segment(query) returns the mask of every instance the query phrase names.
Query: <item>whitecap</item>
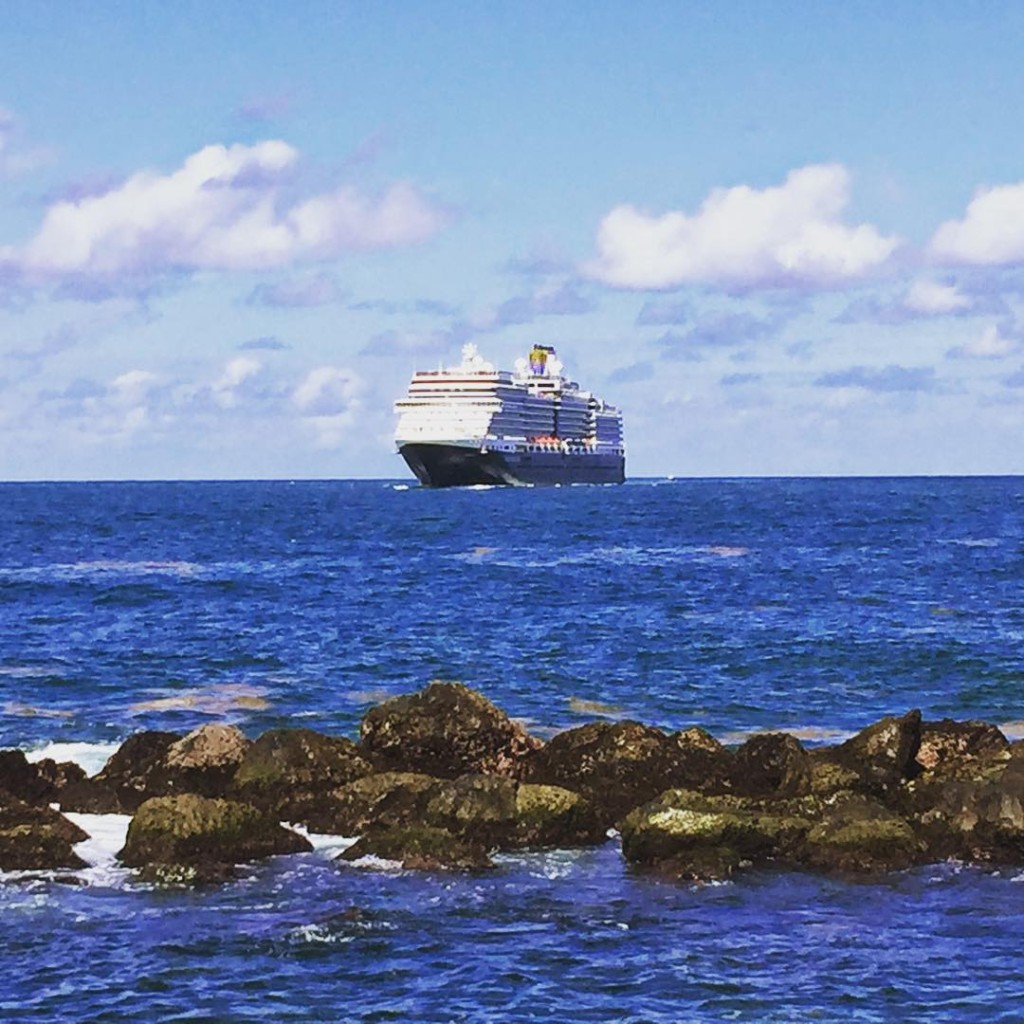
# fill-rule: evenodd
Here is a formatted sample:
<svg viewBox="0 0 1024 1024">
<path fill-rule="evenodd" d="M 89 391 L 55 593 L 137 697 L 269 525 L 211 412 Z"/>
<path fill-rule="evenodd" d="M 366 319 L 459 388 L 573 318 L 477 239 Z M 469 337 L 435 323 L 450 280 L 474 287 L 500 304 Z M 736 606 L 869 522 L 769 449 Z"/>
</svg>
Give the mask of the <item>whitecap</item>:
<svg viewBox="0 0 1024 1024">
<path fill-rule="evenodd" d="M 358 869 L 392 872 L 399 872 L 403 870 L 402 862 L 383 858 L 377 856 L 372 854 L 367 854 L 360 857 L 355 860 L 342 863 Z"/>
<path fill-rule="evenodd" d="M 34 763 L 48 758 L 58 762 L 73 762 L 85 770 L 88 776 L 94 775 L 101 770 L 108 760 L 119 748 L 119 744 L 113 743 L 63 742 L 51 742 L 25 752 L 28 761 Z"/>
<path fill-rule="evenodd" d="M 295 823 L 281 822 L 283 826 L 301 835 L 309 841 L 313 847 L 313 853 L 332 859 L 355 843 L 359 837 L 349 837 L 310 832 L 305 826 Z"/>
</svg>

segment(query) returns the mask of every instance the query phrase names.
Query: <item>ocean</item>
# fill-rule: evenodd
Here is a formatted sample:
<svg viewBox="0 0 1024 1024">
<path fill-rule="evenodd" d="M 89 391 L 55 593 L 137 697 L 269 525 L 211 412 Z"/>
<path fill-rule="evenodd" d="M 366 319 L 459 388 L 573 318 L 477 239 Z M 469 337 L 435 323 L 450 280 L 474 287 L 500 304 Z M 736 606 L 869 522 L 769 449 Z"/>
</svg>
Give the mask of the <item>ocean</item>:
<svg viewBox="0 0 1024 1024">
<path fill-rule="evenodd" d="M 253 738 L 268 728 L 298 725 L 354 738 L 369 706 L 441 678 L 474 686 L 540 737 L 598 718 L 638 720 L 672 730 L 698 724 L 728 744 L 762 730 L 790 730 L 808 745 L 839 741 L 882 716 L 919 707 L 927 718 L 983 719 L 1024 737 L 1024 478 L 821 480 L 635 480 L 621 487 L 428 491 L 396 481 L 0 484 L 0 746 L 79 762 L 94 772 L 129 734 L 147 728 L 186 731 L 211 720 L 235 723 Z M 592 1022 L 1024 1021 L 1024 871 L 941 864 L 862 881 L 762 870 L 716 885 L 679 885 L 627 871 L 614 837 L 598 849 L 501 855 L 492 874 L 449 876 L 339 866 L 331 859 L 350 839 L 318 835 L 313 853 L 257 863 L 232 884 L 202 889 L 158 889 L 136 882 L 115 860 L 128 819 L 78 815 L 92 839 L 79 850 L 92 866 L 74 877 L 0 875 L 0 1019 L 7 1021 L 253 1021 Z"/>
</svg>

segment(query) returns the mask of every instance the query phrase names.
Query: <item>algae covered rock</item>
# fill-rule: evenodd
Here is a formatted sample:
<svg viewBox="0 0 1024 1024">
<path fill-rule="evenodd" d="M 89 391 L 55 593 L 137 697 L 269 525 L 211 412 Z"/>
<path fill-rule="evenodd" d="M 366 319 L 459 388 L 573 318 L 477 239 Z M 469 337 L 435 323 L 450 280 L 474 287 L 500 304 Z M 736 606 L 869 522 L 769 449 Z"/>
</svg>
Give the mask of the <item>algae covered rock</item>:
<svg viewBox="0 0 1024 1024">
<path fill-rule="evenodd" d="M 27 803 L 38 805 L 46 804 L 52 800 L 57 789 L 53 782 L 41 772 L 39 766 L 28 761 L 24 751 L 16 749 L 0 750 L 0 791 Z"/>
<path fill-rule="evenodd" d="M 821 819 L 807 833 L 794 858 L 801 865 L 821 870 L 849 873 L 872 873 L 904 869 L 928 860 L 926 845 L 917 835 L 909 822 L 877 801 L 857 794 L 850 794 L 826 804 Z"/>
<path fill-rule="evenodd" d="M 837 747 L 815 750 L 812 755 L 812 790 L 822 795 L 847 789 L 860 791 L 884 800 L 892 797 L 903 783 L 917 774 L 918 768 L 915 760 L 921 741 L 921 712 L 913 710 L 902 716 L 889 716 L 871 725 Z"/>
<path fill-rule="evenodd" d="M 239 799 L 274 812 L 283 820 L 305 823 L 324 818 L 322 803 L 331 791 L 373 772 L 373 768 L 359 753 L 357 746 L 348 739 L 328 736 L 306 729 L 275 729 L 265 733 L 249 746 L 234 776 L 232 794 Z"/>
<path fill-rule="evenodd" d="M 520 783 L 498 776 L 468 775 L 441 784 L 432 795 L 422 815 L 425 823 L 482 842 L 487 848 L 503 850 L 551 847 L 567 848 L 600 843 L 606 839 L 605 828 L 590 804 L 580 795 L 559 787 Z"/>
<path fill-rule="evenodd" d="M 731 767 L 731 755 L 704 732 L 668 735 L 659 729 L 632 721 L 618 723 L 596 722 L 558 733 L 529 760 L 528 782 L 562 787 L 585 796 L 605 824 L 613 824 L 634 808 L 652 799 L 664 790 L 685 785 L 691 788 L 719 787 Z"/>
<path fill-rule="evenodd" d="M 1001 731 L 991 724 L 975 721 L 960 722 L 949 719 L 922 723 L 919 747 L 915 759 L 920 770 L 946 775 L 970 774 L 979 763 L 995 763 L 1009 760 L 1011 755 L 1010 744 Z"/>
<path fill-rule="evenodd" d="M 519 785 L 516 793 L 515 828 L 509 847 L 535 848 L 567 848 L 594 845 L 604 842 L 607 838 L 605 826 L 590 802 L 578 794 L 557 786 L 524 783 Z"/>
<path fill-rule="evenodd" d="M 903 794 L 903 811 L 926 841 L 933 859 L 953 857 L 969 861 L 1024 864 L 1024 751 L 1013 747 L 1009 759 L 982 759 L 961 763 L 956 771 L 927 771 L 906 785 Z"/>
<path fill-rule="evenodd" d="M 47 807 L 37 807 L 6 795 L 0 801 L 0 870 L 53 870 L 67 868 L 81 868 L 86 866 L 74 851 L 73 845 L 88 838 L 88 834 L 59 813 Z"/>
<path fill-rule="evenodd" d="M 444 778 L 454 778 L 468 772 L 489 773 L 521 777 L 525 755 L 539 745 L 521 726 L 479 693 L 459 683 L 433 682 L 420 692 L 391 699 L 369 710 L 361 722 L 360 752 L 380 769 L 421 773 Z"/>
<path fill-rule="evenodd" d="M 494 867 L 484 844 L 449 832 L 440 828 L 425 826 L 408 826 L 369 832 L 340 854 L 338 859 L 352 862 L 371 856 L 386 861 L 399 862 L 405 869 L 433 871 L 475 871 Z"/>
<path fill-rule="evenodd" d="M 445 829 L 456 834 L 470 835 L 490 848 L 507 844 L 515 827 L 518 784 L 510 778 L 492 775 L 472 774 L 437 785 L 423 811 L 423 820 L 428 825 Z"/>
<path fill-rule="evenodd" d="M 130 823 L 125 845 L 117 857 L 128 867 L 140 867 L 151 864 L 180 865 L 234 864 L 276 855 L 310 851 L 312 847 L 305 838 L 283 827 L 271 816 L 249 805 L 217 798 L 208 798 L 193 794 L 150 798 L 141 805 Z"/>
<path fill-rule="evenodd" d="M 95 813 L 133 813 L 142 802 L 161 788 L 158 779 L 167 750 L 182 737 L 177 733 L 147 730 L 131 735 L 115 752 L 96 776 L 68 787 L 61 795 L 61 806 L 66 810 L 78 810 Z"/>
<path fill-rule="evenodd" d="M 442 780 L 420 773 L 398 772 L 382 772 L 365 776 L 329 792 L 304 818 L 310 829 L 316 832 L 348 836 L 357 835 L 373 828 L 390 828 L 421 823 L 430 800 L 442 785 Z"/>
<path fill-rule="evenodd" d="M 810 792 L 812 776 L 811 759 L 798 740 L 786 733 L 766 733 L 753 736 L 735 751 L 731 790 L 738 794 L 750 796 L 801 796 Z"/>
<path fill-rule="evenodd" d="M 685 790 L 671 790 L 629 814 L 622 824 L 622 848 L 626 861 L 681 878 L 716 879 L 728 877 L 740 866 L 788 857 L 814 826 L 821 810 L 819 801 L 810 797 L 792 800 L 763 801 L 731 795 L 707 795 Z"/>
</svg>

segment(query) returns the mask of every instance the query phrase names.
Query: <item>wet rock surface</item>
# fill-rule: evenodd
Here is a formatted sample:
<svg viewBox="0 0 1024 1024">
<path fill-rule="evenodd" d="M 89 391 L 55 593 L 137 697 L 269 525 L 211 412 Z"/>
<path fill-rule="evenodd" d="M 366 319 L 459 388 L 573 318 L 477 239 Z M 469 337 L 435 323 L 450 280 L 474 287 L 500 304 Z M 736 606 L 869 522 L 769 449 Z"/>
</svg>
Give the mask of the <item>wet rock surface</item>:
<svg viewBox="0 0 1024 1024">
<path fill-rule="evenodd" d="M 369 832 L 341 854 L 338 859 L 352 862 L 371 856 L 387 862 L 396 862 L 406 869 L 430 871 L 473 871 L 494 868 L 484 843 L 456 835 L 444 829 L 427 826 L 408 826 Z"/>
<path fill-rule="evenodd" d="M 47 870 L 86 867 L 84 863 L 73 850 L 73 845 L 88 838 L 87 834 L 58 812 L 46 807 L 34 806 L 7 794 L 0 796 L 0 871 Z"/>
<path fill-rule="evenodd" d="M 469 772 L 506 775 L 518 778 L 522 776 L 525 756 L 541 745 L 521 727 L 482 695 L 459 683 L 433 682 L 420 692 L 388 700 L 367 712 L 361 724 L 360 753 L 380 769 L 423 773 L 445 778 L 454 778 Z"/>
<path fill-rule="evenodd" d="M 1024 865 L 1024 743 L 1010 743 L 996 727 L 983 722 L 923 721 L 919 711 L 879 719 L 842 744 L 807 748 L 786 732 L 757 734 L 730 750 L 699 727 L 671 733 L 635 721 L 595 722 L 556 734 L 543 746 L 481 695 L 459 684 L 434 683 L 417 693 L 387 701 L 366 713 L 359 743 L 305 729 L 275 729 L 251 740 L 233 726 L 208 725 L 185 735 L 149 731 L 130 736 L 92 779 L 72 764 L 29 763 L 21 751 L 0 751 L 0 870 L 46 870 L 82 866 L 72 847 L 86 835 L 46 804 L 57 800 L 62 810 L 135 813 L 120 859 L 155 881 L 193 884 L 223 880 L 239 862 L 310 849 L 309 842 L 280 822 L 302 823 L 313 832 L 360 838 L 352 853 L 428 870 L 485 868 L 493 852 L 603 843 L 612 824 L 621 828 L 623 857 L 634 867 L 686 879 L 722 879 L 748 867 L 770 866 L 849 874 L 874 874 L 952 858 L 977 863 Z"/>
<path fill-rule="evenodd" d="M 685 786 L 699 790 L 717 790 L 725 786 L 732 769 L 732 755 L 703 731 L 697 730 L 669 735 L 657 728 L 630 721 L 616 723 L 596 722 L 557 734 L 529 759 L 527 777 L 530 782 L 561 787 L 578 793 L 588 800 L 606 825 L 612 825 L 634 808 L 669 788 Z"/>
<path fill-rule="evenodd" d="M 306 729 L 277 729 L 266 732 L 248 747 L 233 778 L 230 790 L 233 797 L 273 812 L 283 820 L 306 824 L 327 820 L 330 791 L 373 773 L 373 766 L 360 755 L 356 744 L 346 738 L 331 737 Z"/>
<path fill-rule="evenodd" d="M 204 869 L 211 865 L 236 864 L 276 855 L 311 851 L 312 847 L 304 837 L 283 827 L 272 817 L 252 806 L 222 799 L 188 794 L 153 798 L 140 805 L 129 827 L 125 845 L 117 856 L 125 866 L 178 865 Z"/>
</svg>

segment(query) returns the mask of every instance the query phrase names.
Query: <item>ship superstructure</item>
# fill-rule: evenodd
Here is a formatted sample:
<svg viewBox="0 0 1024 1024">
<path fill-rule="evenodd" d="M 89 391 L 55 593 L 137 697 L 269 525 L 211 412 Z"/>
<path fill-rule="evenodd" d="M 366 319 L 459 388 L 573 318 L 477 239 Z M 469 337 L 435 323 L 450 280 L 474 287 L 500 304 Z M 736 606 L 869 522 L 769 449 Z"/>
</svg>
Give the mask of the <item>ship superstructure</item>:
<svg viewBox="0 0 1024 1024">
<path fill-rule="evenodd" d="M 483 359 L 473 344 L 465 345 L 459 366 L 415 372 L 405 397 L 394 404 L 399 417 L 395 438 L 397 449 L 423 485 L 434 487 L 483 484 L 623 483 L 625 455 L 620 411 L 566 377 L 553 347 L 535 345 L 527 358 L 517 360 L 514 372 L 499 370 Z"/>
</svg>

